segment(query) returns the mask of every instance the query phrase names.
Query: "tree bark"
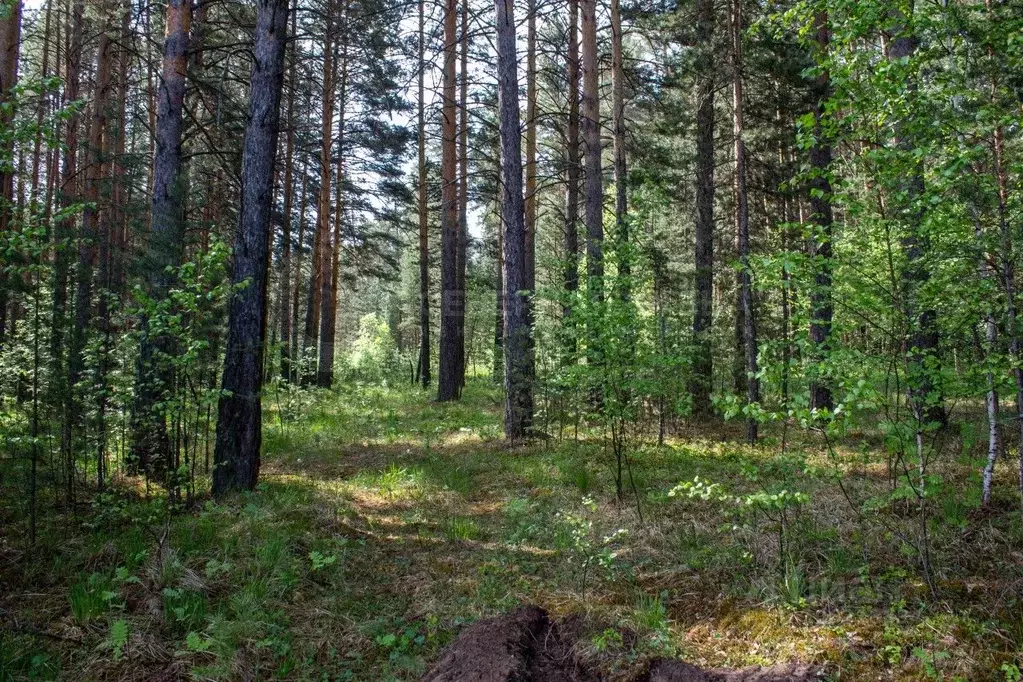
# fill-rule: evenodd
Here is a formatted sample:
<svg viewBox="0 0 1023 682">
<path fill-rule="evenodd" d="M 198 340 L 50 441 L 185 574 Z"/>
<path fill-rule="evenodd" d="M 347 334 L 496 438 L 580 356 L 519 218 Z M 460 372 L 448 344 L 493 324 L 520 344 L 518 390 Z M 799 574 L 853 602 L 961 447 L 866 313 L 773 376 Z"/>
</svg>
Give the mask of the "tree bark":
<svg viewBox="0 0 1023 682">
<path fill-rule="evenodd" d="M 337 99 L 337 106 L 339 114 L 338 129 L 338 157 L 336 171 L 336 197 L 334 227 L 331 246 L 327 251 L 329 255 L 329 262 L 325 256 L 321 296 L 320 352 L 317 373 L 317 385 L 323 388 L 329 388 L 333 385 L 337 306 L 340 269 L 340 254 L 344 214 L 342 176 L 344 165 L 345 113 L 348 77 L 348 39 L 346 27 L 342 24 L 342 38 L 343 44 L 340 69 L 340 86 Z M 346 2 L 343 12 L 348 11 Z M 342 13 L 342 22 L 346 21 Z"/>
<path fill-rule="evenodd" d="M 619 293 L 623 301 L 629 299 L 631 286 L 629 280 L 631 276 L 630 256 L 627 251 L 629 242 L 628 207 L 627 147 L 624 96 L 624 69 L 622 39 L 622 27 L 619 0 L 610 0 L 610 20 L 612 36 L 611 48 L 612 112 L 613 147 L 613 165 L 615 189 L 615 237 L 619 251 L 618 255 Z"/>
<path fill-rule="evenodd" d="M 328 0 L 326 10 L 326 24 L 323 43 L 322 108 L 320 166 L 320 181 L 317 208 L 317 217 L 307 302 L 304 342 L 304 353 L 311 364 L 307 369 L 305 383 L 310 383 L 314 380 L 319 381 L 317 362 L 321 357 L 318 344 L 325 289 L 329 289 L 331 254 L 331 206 L 332 146 L 336 72 L 335 59 L 334 1 Z"/>
<path fill-rule="evenodd" d="M 445 0 L 444 19 L 444 58 L 442 100 L 442 195 L 441 218 L 442 239 L 440 359 L 438 377 L 438 401 L 458 400 L 460 392 L 458 369 L 462 347 L 459 341 L 460 319 L 464 314 L 464 304 L 459 287 L 459 262 L 458 253 L 459 241 L 457 175 L 456 47 L 458 42 L 457 29 L 457 0 Z"/>
<path fill-rule="evenodd" d="M 295 125 L 295 98 L 297 87 L 297 52 L 296 43 L 293 38 L 290 49 L 290 58 L 288 70 L 287 121 L 285 150 L 282 243 L 279 312 L 281 328 L 280 334 L 281 356 L 281 378 L 285 381 L 292 381 L 292 355 L 291 348 L 292 326 L 291 304 L 292 294 L 291 269 L 291 246 L 294 185 L 293 172 Z M 297 0 L 292 0 L 290 34 L 295 37 L 297 25 Z"/>
<path fill-rule="evenodd" d="M 74 406 L 70 370 L 64 372 L 64 334 L 68 301 L 68 287 L 70 275 L 70 242 L 76 219 L 70 215 L 57 223 L 58 244 L 64 247 L 56 250 L 54 262 L 53 302 L 51 348 L 54 376 L 57 380 L 56 394 L 63 405 L 60 451 L 63 464 L 66 501 L 71 504 L 74 498 L 75 472 L 75 457 L 72 445 Z M 66 61 L 66 78 L 65 98 L 69 103 L 78 99 L 80 88 L 84 5 L 82 0 L 74 0 L 68 3 Z M 61 174 L 60 199 L 62 208 L 68 210 L 78 199 L 78 187 L 79 117 L 77 113 L 68 118 L 65 130 L 66 146 Z"/>
<path fill-rule="evenodd" d="M 153 175 L 153 192 L 145 266 L 147 294 L 153 302 L 163 302 L 168 295 L 172 279 L 166 270 L 181 263 L 184 233 L 183 184 L 187 181 L 182 172 L 182 125 L 192 13 L 191 0 L 169 0 L 166 6 L 166 28 L 160 80 L 157 93 L 157 126 L 154 134 L 156 147 Z M 164 415 L 157 411 L 157 405 L 163 402 L 172 381 L 166 358 L 160 357 L 172 351 L 168 337 L 150 335 L 148 316 L 143 313 L 139 322 L 143 332 L 137 369 L 134 435 L 131 455 L 143 471 L 157 473 L 156 467 L 165 473 L 170 447 Z"/>
<path fill-rule="evenodd" d="M 12 93 L 18 82 L 21 39 L 21 26 L 22 4 L 21 0 L 14 0 L 7 15 L 0 20 L 0 128 L 9 129 L 14 119 L 14 104 Z M 14 179 L 12 155 L 14 150 L 13 139 L 6 139 L 0 149 L 0 157 L 4 162 L 0 167 L 0 240 L 10 228 L 14 205 Z M 8 275 L 0 270 L 0 345 L 6 336 L 8 302 L 10 289 L 7 281 Z"/>
<path fill-rule="evenodd" d="M 564 240 L 564 269 L 563 278 L 566 300 L 562 313 L 565 330 L 565 362 L 573 362 L 577 348 L 576 327 L 572 314 L 572 304 L 579 286 L 578 238 L 579 208 L 580 144 L 580 121 L 579 84 L 580 72 L 578 26 L 579 0 L 568 0 L 567 52 L 566 65 L 567 93 L 567 106 L 568 110 L 565 147 L 565 172 L 566 178 Z"/>
<path fill-rule="evenodd" d="M 418 194 L 417 198 L 418 216 L 419 278 L 419 315 L 420 337 L 419 376 L 425 390 L 431 383 L 430 299 L 428 208 L 426 165 L 425 81 L 425 0 L 419 0 L 418 55 L 418 93 L 417 112 L 418 134 Z"/>
<path fill-rule="evenodd" d="M 468 243 L 467 224 L 468 192 L 468 87 L 469 80 L 468 63 L 469 33 L 469 0 L 463 0 L 461 7 L 460 51 L 459 134 L 458 150 L 459 166 L 458 206 L 457 281 L 459 296 L 462 302 L 462 314 L 458 318 L 458 327 L 456 337 L 458 347 L 456 377 L 459 393 L 465 384 L 466 365 L 465 325 L 467 294 L 467 247 Z"/>
<path fill-rule="evenodd" d="M 530 299 L 526 290 L 526 236 L 525 232 L 523 186 L 514 11 L 514 0 L 496 0 L 499 118 L 502 199 L 501 208 L 506 295 L 504 335 L 505 377 L 505 436 L 510 440 L 522 439 L 531 427 L 533 406 L 529 314 Z"/>
<path fill-rule="evenodd" d="M 292 318 L 291 326 L 292 336 L 290 341 L 292 356 L 292 363 L 291 374 L 293 382 L 300 382 L 299 372 L 302 365 L 302 348 L 299 343 L 299 326 L 302 274 L 303 251 L 305 236 L 305 216 L 307 204 L 308 186 L 309 154 L 303 154 L 303 160 L 301 174 L 301 188 L 299 204 L 298 231 L 295 253 L 294 280 L 292 290 L 291 314 Z"/>
<path fill-rule="evenodd" d="M 992 151 L 997 191 L 997 208 L 1001 243 L 1002 279 L 1006 300 L 1007 315 L 1006 326 L 1009 338 L 1009 348 L 1016 391 L 1016 424 L 1019 436 L 1017 444 L 1019 465 L 1018 480 L 1020 494 L 1023 499 L 1023 366 L 1021 362 L 1021 346 L 1017 324 L 1016 281 L 1013 237 L 1008 215 L 1009 191 L 1005 155 L 1005 134 L 1002 126 L 998 125 L 993 132 Z M 998 333 L 993 321 L 989 321 L 987 333 L 989 340 Z M 997 97 L 998 85 L 997 76 L 993 75 L 991 86 L 993 100 Z M 985 505 L 990 499 L 990 485 L 985 488 Z M 988 13 L 992 11 L 991 0 L 987 0 L 986 6 Z M 997 394 L 993 411 L 997 417 Z M 990 465 L 992 478 L 994 464 L 993 460 Z M 993 48 L 989 48 L 990 56 L 994 58 Z M 988 477 L 985 470 L 985 484 Z"/>
<path fill-rule="evenodd" d="M 713 383 L 712 329 L 713 313 L 713 296 L 715 169 L 714 148 L 715 120 L 714 97 L 716 87 L 713 39 L 716 22 L 714 0 L 698 0 L 696 17 L 698 44 L 697 48 L 696 83 L 694 92 L 696 109 L 696 196 L 694 308 L 693 326 L 694 352 L 692 374 L 689 386 L 693 413 L 705 417 L 713 411 L 710 396 Z"/>
<path fill-rule="evenodd" d="M 587 292 L 592 306 L 591 319 L 598 315 L 603 299 L 603 198 L 599 98 L 599 61 L 597 51 L 597 33 L 595 11 L 595 0 L 579 0 L 581 12 L 582 81 L 581 112 L 581 130 L 585 151 L 584 159 L 585 179 L 584 204 L 584 219 L 587 235 L 586 253 L 587 259 Z M 587 359 L 590 364 L 598 365 L 602 362 L 599 344 L 600 329 L 590 328 L 587 335 Z"/>
<path fill-rule="evenodd" d="M 82 416 L 82 406 L 76 395 L 75 387 L 82 378 L 85 368 L 85 350 L 88 331 L 92 318 L 93 270 L 96 259 L 100 216 L 99 203 L 104 164 L 104 132 L 107 124 L 106 116 L 109 80 L 111 44 L 108 18 L 103 16 L 104 27 L 99 37 L 96 56 L 96 90 L 93 98 L 88 140 L 89 163 L 85 170 L 84 197 L 86 204 L 82 219 L 82 233 L 78 245 L 78 264 L 75 297 L 75 312 L 69 349 L 67 407 L 67 428 L 73 430 L 78 427 Z M 75 450 L 72 444 L 68 452 Z"/>
<path fill-rule="evenodd" d="M 740 297 L 743 316 L 743 331 L 746 366 L 746 399 L 749 406 L 759 403 L 759 380 L 757 376 L 757 343 L 752 290 L 752 275 L 750 255 L 749 217 L 746 181 L 745 152 L 743 133 L 743 87 L 742 30 L 742 0 L 733 0 L 732 15 L 733 107 L 735 171 L 735 213 L 738 249 L 740 264 Z M 747 420 L 747 443 L 753 444 L 757 441 L 758 421 L 751 415 Z"/>
<path fill-rule="evenodd" d="M 536 0 L 527 0 L 526 83 L 525 140 L 525 214 L 526 256 L 525 288 L 532 293 L 535 289 L 535 241 L 537 218 L 537 100 L 538 96 L 537 83 L 536 48 L 537 29 L 536 24 Z"/>
<path fill-rule="evenodd" d="M 232 281 L 236 285 L 247 281 L 248 285 L 232 298 L 228 322 L 228 332 L 222 386 L 224 392 L 219 401 L 212 491 L 220 497 L 229 491 L 255 488 L 260 466 L 262 362 L 266 332 L 267 282 L 273 189 L 273 170 L 277 146 L 285 48 L 287 36 L 288 0 L 256 0 L 256 21 L 249 112 L 243 148 L 241 204 L 234 253 Z"/>
<path fill-rule="evenodd" d="M 829 73 L 824 69 L 817 77 L 813 85 L 814 107 L 814 143 L 810 151 L 812 174 L 810 185 L 810 202 L 813 215 L 814 230 L 809 243 L 809 253 L 814 270 L 814 284 L 810 294 L 811 317 L 809 334 L 811 346 L 813 368 L 811 372 L 810 395 L 810 408 L 829 411 L 834 407 L 830 388 L 825 380 L 826 370 L 822 365 L 826 360 L 830 339 L 833 313 L 832 292 L 832 227 L 833 217 L 831 201 L 832 190 L 829 175 L 832 156 L 832 150 L 824 129 L 825 108 L 831 89 Z M 822 58 L 826 58 L 829 50 L 830 32 L 827 11 L 822 11 L 815 16 L 816 42 Z"/>
</svg>

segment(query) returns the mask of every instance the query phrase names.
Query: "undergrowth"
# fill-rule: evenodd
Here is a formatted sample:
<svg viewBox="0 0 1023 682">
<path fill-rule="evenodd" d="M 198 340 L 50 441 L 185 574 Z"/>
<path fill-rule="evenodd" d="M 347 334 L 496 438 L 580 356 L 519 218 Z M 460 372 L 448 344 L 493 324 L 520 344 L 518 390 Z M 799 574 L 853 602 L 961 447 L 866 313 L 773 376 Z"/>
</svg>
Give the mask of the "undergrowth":
<svg viewBox="0 0 1023 682">
<path fill-rule="evenodd" d="M 86 510 L 47 516 L 36 547 L 27 549 L 6 532 L 0 537 L 0 679 L 165 679 L 417 680 L 465 623 L 530 602 L 583 621 L 594 657 L 612 651 L 637 664 L 652 656 L 681 656 L 704 666 L 740 666 L 798 659 L 826 665 L 834 679 L 1018 680 L 1023 648 L 1021 523 L 1012 499 L 996 500 L 995 511 L 979 511 L 963 493 L 932 514 L 933 561 L 938 597 L 931 596 L 899 531 L 913 511 L 896 505 L 870 507 L 869 500 L 887 484 L 879 454 L 840 450 L 841 468 L 829 468 L 820 444 L 771 440 L 754 450 L 720 438 L 729 425 L 708 424 L 660 447 L 639 447 L 633 458 L 639 499 L 617 504 L 610 453 L 585 435 L 511 447 L 500 441 L 499 395 L 483 382 L 470 384 L 462 404 L 438 405 L 416 390 L 360 387 L 273 402 L 267 417 L 263 478 L 256 491 L 218 503 L 203 499 L 170 514 L 165 499 L 147 496 L 132 480 L 123 480 Z M 2 512 L 5 529 L 17 522 L 10 510 Z"/>
</svg>

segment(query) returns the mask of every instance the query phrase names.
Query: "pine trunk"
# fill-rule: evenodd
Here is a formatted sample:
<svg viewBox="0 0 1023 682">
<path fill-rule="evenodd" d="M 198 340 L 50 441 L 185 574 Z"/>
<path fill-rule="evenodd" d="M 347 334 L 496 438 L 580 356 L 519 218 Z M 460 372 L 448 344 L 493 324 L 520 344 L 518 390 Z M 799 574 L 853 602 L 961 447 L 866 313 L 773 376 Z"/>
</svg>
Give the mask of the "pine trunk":
<svg viewBox="0 0 1023 682">
<path fill-rule="evenodd" d="M 832 292 L 832 224 L 831 185 L 829 177 L 832 154 L 831 144 L 826 140 L 823 121 L 827 100 L 830 96 L 830 77 L 827 71 L 822 71 L 813 83 L 814 107 L 814 144 L 810 151 L 812 174 L 810 185 L 810 202 L 813 215 L 813 235 L 809 241 L 810 257 L 815 274 L 810 296 L 811 319 L 809 332 L 813 367 L 810 386 L 810 408 L 829 411 L 834 407 L 831 391 L 825 379 L 826 371 L 822 365 L 826 360 L 830 337 L 833 313 Z M 822 57 L 826 57 L 829 48 L 830 36 L 827 12 L 820 12 L 815 17 L 817 45 Z"/>
<path fill-rule="evenodd" d="M 573 301 L 579 288 L 578 233 L 579 214 L 580 138 L 579 84 L 580 70 L 578 28 L 579 0 L 568 0 L 568 42 L 566 64 L 567 96 L 567 117 L 565 151 L 565 179 L 564 265 L 563 282 L 567 302 L 563 306 L 562 317 L 565 330 L 565 362 L 572 363 L 577 348 L 576 327 L 572 312 Z"/>
<path fill-rule="evenodd" d="M 293 174 L 295 127 L 295 96 L 298 85 L 297 78 L 297 55 L 296 42 L 292 40 L 288 73 L 287 120 L 285 152 L 283 210 L 283 220 L 281 240 L 281 264 L 279 304 L 280 328 L 281 378 L 285 381 L 292 381 L 292 353 L 291 348 L 292 326 L 291 304 L 292 294 L 291 267 L 291 249 L 294 182 Z M 297 19 L 297 0 L 293 0 L 291 11 L 291 36 L 296 35 Z"/>
<path fill-rule="evenodd" d="M 12 94 L 18 83 L 21 40 L 21 26 L 22 4 L 21 0 L 14 0 L 0 20 L 0 129 L 9 130 L 14 120 L 14 105 Z M 12 228 L 11 222 L 14 206 L 14 175 L 11 164 L 14 147 L 12 138 L 6 137 L 0 150 L 0 158 L 5 162 L 0 165 L 0 239 L 4 239 L 5 233 Z M 0 268 L 0 344 L 6 335 L 8 301 L 10 288 L 7 281 L 8 276 L 5 269 Z"/>
<path fill-rule="evenodd" d="M 456 338 L 458 346 L 456 376 L 459 393 L 465 384 L 466 364 L 465 325 L 465 316 L 467 297 L 467 251 L 468 239 L 467 228 L 468 188 L 468 93 L 469 74 L 468 69 L 469 25 L 469 0 L 463 0 L 461 8 L 460 52 L 459 126 L 458 159 L 459 168 L 458 205 L 457 282 L 459 297 L 462 302 L 462 313 L 458 318 L 458 327 Z"/>
<path fill-rule="evenodd" d="M 418 194 L 417 198 L 418 218 L 419 278 L 419 316 L 420 338 L 419 375 L 424 389 L 429 387 L 431 380 L 430 305 L 428 208 L 426 165 L 425 81 L 425 0 L 419 0 L 418 71 L 418 95 L 417 112 L 418 134 Z"/>
<path fill-rule="evenodd" d="M 516 56 L 516 42 L 513 0 L 496 0 L 499 118 L 501 178 L 501 226 L 503 230 L 504 276 L 507 293 L 505 309 L 504 340 L 505 374 L 505 436 L 511 440 L 521 439 L 528 433 L 532 419 L 532 397 L 529 312 L 530 299 L 526 292 L 526 271 L 527 265 L 524 214 L 523 184 Z"/>
<path fill-rule="evenodd" d="M 595 323 L 604 299 L 603 284 L 604 271 L 603 260 L 603 192 L 601 162 L 601 145 L 599 99 L 599 56 L 597 52 L 597 32 L 595 12 L 595 0 L 580 0 L 581 21 L 582 75 L 581 117 L 581 133 L 585 149 L 584 158 L 585 189 L 584 194 L 584 221 L 586 228 L 587 290 L 592 309 L 589 313 Z M 587 360 L 592 365 L 599 366 L 602 362 L 599 344 L 600 330 L 591 326 L 587 334 Z M 600 395 L 595 393 L 593 397 L 599 402 Z"/>
<path fill-rule="evenodd" d="M 313 249 L 306 311 L 303 354 L 310 365 L 306 368 L 303 383 L 311 383 L 317 379 L 317 362 L 320 356 L 320 349 L 318 344 L 325 283 L 328 288 L 331 257 L 330 242 L 331 195 L 333 116 L 336 71 L 335 64 L 334 15 L 333 2 L 328 2 L 326 12 L 326 25 L 323 44 L 322 104 L 320 163 L 320 179 L 317 206 L 317 221 L 313 239 Z"/>
<path fill-rule="evenodd" d="M 156 152 L 153 173 L 154 184 L 146 258 L 147 294 L 153 302 L 160 302 L 167 298 L 171 281 L 166 268 L 180 264 L 184 237 L 184 222 L 182 158 L 182 126 L 191 21 L 191 0 L 169 0 L 166 7 L 166 29 L 162 68 L 157 94 Z M 157 411 L 157 405 L 163 402 L 172 379 L 165 355 L 171 351 L 169 338 L 149 335 L 149 319 L 144 313 L 139 323 L 143 333 L 137 370 L 133 457 L 142 470 L 148 472 L 164 471 L 169 458 L 170 445 L 164 415 Z"/>
<path fill-rule="evenodd" d="M 743 337 L 745 349 L 746 391 L 747 404 L 753 406 L 759 402 L 759 380 L 757 376 L 757 343 L 753 299 L 750 253 L 749 219 L 743 123 L 743 111 L 742 10 L 741 0 L 733 0 L 732 15 L 733 100 L 735 174 L 735 210 L 738 251 L 740 263 L 740 294 L 743 323 Z M 747 442 L 753 444 L 757 441 L 758 421 L 752 416 L 747 419 Z"/>
<path fill-rule="evenodd" d="M 629 240 L 628 207 L 627 145 L 624 100 L 624 69 L 620 4 L 619 0 L 610 0 L 610 21 L 612 36 L 611 75 L 612 87 L 613 168 L 615 188 L 615 236 L 619 251 L 618 256 L 619 294 L 622 299 L 627 301 L 630 297 L 630 282 L 631 270 L 628 249 Z"/>
<path fill-rule="evenodd" d="M 715 119 L 714 96 L 716 87 L 714 70 L 713 39 L 716 22 L 714 0 L 698 0 L 696 21 L 698 38 L 695 94 L 696 118 L 696 173 L 695 202 L 696 211 L 694 264 L 695 268 L 693 333 L 694 353 L 692 373 L 689 390 L 694 414 L 707 417 L 712 411 L 710 395 L 713 382 L 712 326 L 713 318 L 715 164 Z"/>
<path fill-rule="evenodd" d="M 531 292 L 535 291 L 535 242 L 537 219 L 537 102 L 538 95 L 537 82 L 536 49 L 537 30 L 536 25 L 536 0 L 527 0 L 526 80 L 525 145 L 525 212 L 526 258 L 525 289 Z"/>
<path fill-rule="evenodd" d="M 457 110 L 456 47 L 458 43 L 457 28 L 457 0 L 446 0 L 444 12 L 444 57 L 442 99 L 442 195 L 441 218 L 442 240 L 440 357 L 438 377 L 438 401 L 449 401 L 458 399 L 460 392 L 458 369 L 460 364 L 461 346 L 458 339 L 464 307 L 459 286 L 459 241 L 457 175 Z"/>
<path fill-rule="evenodd" d="M 222 385 L 223 393 L 219 401 L 212 491 L 217 497 L 233 490 L 253 489 L 256 485 L 260 466 L 262 364 L 266 330 L 267 288 L 274 166 L 279 130 L 279 114 L 287 36 L 288 0 L 256 0 L 256 23 L 248 121 L 243 145 L 241 202 L 234 252 L 232 282 L 237 285 L 247 281 L 248 285 L 234 295 L 230 305 L 227 342 Z"/>
<path fill-rule="evenodd" d="M 324 273 L 321 292 L 320 352 L 317 373 L 317 385 L 323 388 L 331 388 L 333 384 L 337 310 L 340 269 L 340 255 L 344 213 L 343 194 L 343 169 L 345 130 L 344 131 L 348 76 L 347 37 L 344 27 L 342 27 L 342 40 L 344 44 L 340 70 L 340 87 L 336 105 L 339 111 L 338 132 L 338 156 L 336 170 L 336 196 L 333 234 L 329 260 L 324 262 Z"/>
</svg>

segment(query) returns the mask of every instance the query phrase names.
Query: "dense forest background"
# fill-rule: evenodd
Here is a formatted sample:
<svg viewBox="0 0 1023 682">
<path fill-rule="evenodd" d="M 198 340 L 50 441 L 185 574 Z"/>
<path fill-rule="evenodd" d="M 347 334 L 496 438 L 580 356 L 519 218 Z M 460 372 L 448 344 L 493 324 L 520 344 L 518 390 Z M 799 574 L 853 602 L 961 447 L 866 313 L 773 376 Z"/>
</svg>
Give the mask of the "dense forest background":
<svg viewBox="0 0 1023 682">
<path fill-rule="evenodd" d="M 0 7 L 0 511 L 0 680 L 29 678 L 218 679 L 416 679 L 464 621 L 535 601 L 560 615 L 585 611 L 592 660 L 693 654 L 701 664 L 734 666 L 802 658 L 837 679 L 1020 679 L 1023 626 L 1023 371 L 1017 273 L 1023 222 L 1023 8 L 1001 0 L 653 0 L 231 1 L 5 0 Z M 410 536 L 438 539 L 421 561 L 438 563 L 428 597 L 400 601 L 408 564 L 383 571 L 396 582 L 361 606 L 331 602 L 347 643 L 332 654 L 300 631 L 301 615 L 366 582 Z M 467 602 L 447 599 L 460 576 L 471 576 Z M 548 558 L 507 559 L 502 546 Z M 334 508 L 330 523 L 310 510 Z"/>
</svg>

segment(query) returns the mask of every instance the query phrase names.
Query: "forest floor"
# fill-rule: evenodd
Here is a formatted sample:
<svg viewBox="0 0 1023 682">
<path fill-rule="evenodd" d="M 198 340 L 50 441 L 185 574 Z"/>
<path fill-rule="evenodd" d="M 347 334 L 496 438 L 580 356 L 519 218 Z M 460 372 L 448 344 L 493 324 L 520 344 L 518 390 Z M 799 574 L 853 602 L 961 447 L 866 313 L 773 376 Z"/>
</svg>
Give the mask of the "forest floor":
<svg viewBox="0 0 1023 682">
<path fill-rule="evenodd" d="M 793 434 L 769 433 L 756 450 L 738 444 L 739 428 L 731 423 L 682 428 L 663 446 L 632 444 L 633 483 L 623 504 L 616 501 L 611 455 L 599 440 L 553 437 L 512 448 L 501 440 L 499 393 L 483 382 L 471 383 L 461 404 L 435 404 L 420 390 L 356 387 L 333 393 L 270 396 L 262 479 L 256 491 L 216 504 L 203 498 L 169 518 L 162 498 L 145 499 L 142 484 L 127 479 L 76 516 L 44 514 L 38 546 L 26 552 L 16 511 L 0 511 L 0 679 L 114 680 L 243 679 L 410 681 L 422 677 L 466 624 L 534 603 L 575 629 L 572 655 L 609 679 L 634 680 L 653 658 L 679 658 L 702 667 L 736 667 L 798 662 L 822 666 L 830 680 L 1018 680 L 1023 661 L 1023 529 L 1008 465 L 993 510 L 975 509 L 975 448 L 954 437 L 941 470 L 947 487 L 927 523 L 935 595 L 919 570 L 916 507 L 894 503 L 869 506 L 889 485 L 878 436 L 860 433 L 831 454 L 812 438 L 793 440 Z M 668 493 L 695 476 L 716 487 L 702 497 Z M 781 496 L 785 524 L 769 499 L 783 490 L 807 493 L 803 502 Z M 762 505 L 762 513 L 737 515 L 736 508 Z"/>
</svg>

